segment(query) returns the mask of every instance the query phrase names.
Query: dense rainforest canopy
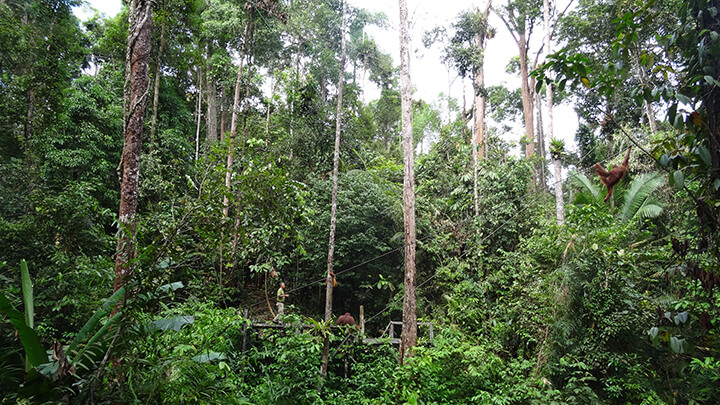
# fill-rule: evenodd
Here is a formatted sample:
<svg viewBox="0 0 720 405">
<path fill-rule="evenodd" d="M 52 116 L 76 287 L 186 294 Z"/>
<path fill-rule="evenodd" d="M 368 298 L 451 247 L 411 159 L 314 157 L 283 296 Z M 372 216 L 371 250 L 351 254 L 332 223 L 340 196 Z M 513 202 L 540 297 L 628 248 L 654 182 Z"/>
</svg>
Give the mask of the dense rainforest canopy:
<svg viewBox="0 0 720 405">
<path fill-rule="evenodd" d="M 339 0 L 129 0 L 117 16 L 96 15 L 82 22 L 73 13 L 80 0 L 0 0 L 0 403 L 419 404 L 719 404 L 720 400 L 720 0 L 580 0 L 567 6 L 550 0 L 510 0 L 470 6 L 449 25 L 437 27 L 410 41 L 415 48 L 440 47 L 446 69 L 472 85 L 468 98 L 410 99 L 408 120 L 402 119 L 405 68 L 366 33 L 369 26 L 395 30 L 388 17 Z M 518 83 L 491 87 L 484 82 L 485 49 L 500 30 L 509 32 L 516 57 L 507 67 Z M 553 131 L 568 125 L 551 114 L 557 103 L 572 106 L 580 122 L 574 141 L 560 139 Z M 594 165 L 618 172 L 629 149 L 625 173 L 615 187 L 603 185 Z M 417 322 L 417 338 L 403 359 L 394 338 L 407 328 Z M 408 148 L 402 149 L 403 128 L 408 131 L 415 190 L 408 194 Z M 348 312 L 358 326 L 336 326 L 336 318 Z M 412 273 L 408 273 L 408 229 L 413 229 Z M 285 286 L 284 307 L 275 303 L 281 281 Z"/>
</svg>

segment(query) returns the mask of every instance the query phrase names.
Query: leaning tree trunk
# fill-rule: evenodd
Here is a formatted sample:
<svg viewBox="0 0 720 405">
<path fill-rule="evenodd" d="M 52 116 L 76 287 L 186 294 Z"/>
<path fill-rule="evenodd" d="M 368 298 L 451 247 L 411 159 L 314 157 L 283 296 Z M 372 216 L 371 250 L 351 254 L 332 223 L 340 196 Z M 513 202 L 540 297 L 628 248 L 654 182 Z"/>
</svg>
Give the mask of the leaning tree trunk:
<svg viewBox="0 0 720 405">
<path fill-rule="evenodd" d="M 130 26 L 128 34 L 128 58 L 126 67 L 129 82 L 127 88 L 128 110 L 126 114 L 124 141 L 122 156 L 122 180 L 118 219 L 118 228 L 117 253 L 115 261 L 115 273 L 114 292 L 124 286 L 129 278 L 133 273 L 136 254 L 135 238 L 137 229 L 136 214 L 138 202 L 138 193 L 141 147 L 145 109 L 149 84 L 148 67 L 148 59 L 151 47 L 151 0 L 133 0 L 130 6 Z"/>
<path fill-rule="evenodd" d="M 412 356 L 413 350 L 417 342 L 416 286 L 415 263 L 416 242 L 415 227 L 414 162 L 411 105 L 411 82 L 409 72 L 410 53 L 409 48 L 408 15 L 407 0 L 399 0 L 400 18 L 400 35 L 401 109 L 403 142 L 404 186 L 403 198 L 404 208 L 405 264 L 403 314 L 403 323 L 400 348 L 399 363 L 403 364 L 405 357 Z"/>
<path fill-rule="evenodd" d="M 346 25 L 346 14 L 347 0 L 344 0 L 343 4 L 341 32 L 341 50 L 338 83 L 338 92 L 336 116 L 336 124 L 333 169 L 333 181 L 331 207 L 331 214 L 328 257 L 327 264 L 326 285 L 325 322 L 329 322 L 332 318 L 333 272 L 333 266 L 335 242 L 338 185 L 340 145 L 340 139 L 342 124 L 342 108 L 346 45 L 345 35 Z M 321 382 L 326 378 L 329 359 L 329 335 L 325 335 L 321 363 L 320 376 Z"/>
</svg>

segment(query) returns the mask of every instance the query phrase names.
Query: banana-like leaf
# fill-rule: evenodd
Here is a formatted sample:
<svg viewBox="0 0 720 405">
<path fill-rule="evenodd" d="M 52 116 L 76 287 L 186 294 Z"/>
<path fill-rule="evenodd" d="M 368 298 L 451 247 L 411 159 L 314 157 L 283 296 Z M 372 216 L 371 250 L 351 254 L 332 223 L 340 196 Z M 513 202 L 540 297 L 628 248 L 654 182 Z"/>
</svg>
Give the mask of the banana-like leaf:
<svg viewBox="0 0 720 405">
<path fill-rule="evenodd" d="M 625 194 L 625 201 L 621 211 L 621 217 L 623 222 L 627 222 L 638 214 L 639 210 L 646 204 L 653 203 L 648 197 L 664 184 L 665 178 L 659 173 L 647 173 L 639 176 L 633 180 L 628 191 Z M 658 211 L 653 208 L 647 208 L 646 214 Z M 654 205 L 660 205 L 656 203 Z"/>
<path fill-rule="evenodd" d="M 104 302 L 101 306 L 86 323 L 81 330 L 75 337 L 68 348 L 67 353 L 72 353 L 75 351 L 78 344 L 83 341 L 96 326 L 101 318 L 108 314 L 117 303 L 121 300 L 125 293 L 125 288 L 121 287 Z"/>
<path fill-rule="evenodd" d="M 17 329 L 19 338 L 22 344 L 25 349 L 26 355 L 30 365 L 37 367 L 41 364 L 48 362 L 48 357 L 45 350 L 40 341 L 35 331 L 26 324 L 24 316 L 18 311 L 14 307 L 2 292 L 0 292 L 0 312 L 6 315 Z"/>
<path fill-rule="evenodd" d="M 98 340 L 104 335 L 111 325 L 112 325 L 120 319 L 122 315 L 122 312 L 118 312 L 107 322 L 93 335 L 79 352 L 73 358 L 71 363 L 73 367 L 77 367 L 78 364 L 83 357 L 87 350 Z"/>
<path fill-rule="evenodd" d="M 23 258 L 20 263 L 22 284 L 23 300 L 25 308 L 25 318 L 26 324 L 29 328 L 34 329 L 34 305 L 33 286 L 30 277 L 27 263 Z"/>
</svg>

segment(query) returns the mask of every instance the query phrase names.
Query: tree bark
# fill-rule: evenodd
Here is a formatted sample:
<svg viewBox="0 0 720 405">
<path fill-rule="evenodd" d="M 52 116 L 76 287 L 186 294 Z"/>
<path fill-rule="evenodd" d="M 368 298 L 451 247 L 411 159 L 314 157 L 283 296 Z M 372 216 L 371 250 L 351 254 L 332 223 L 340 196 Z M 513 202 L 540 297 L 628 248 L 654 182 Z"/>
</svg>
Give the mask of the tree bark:
<svg viewBox="0 0 720 405">
<path fill-rule="evenodd" d="M 336 124 L 333 167 L 333 181 L 331 207 L 331 216 L 326 281 L 325 322 L 329 322 L 332 317 L 333 277 L 333 267 L 335 240 L 339 167 L 340 146 L 342 123 L 343 88 L 344 80 L 346 44 L 345 34 L 346 26 L 346 16 L 347 0 L 343 1 L 341 33 L 341 50 L 338 83 L 338 90 L 336 116 Z M 322 354 L 320 376 L 321 382 L 326 378 L 329 359 L 329 336 L 325 336 Z"/>
<path fill-rule="evenodd" d="M 151 46 L 151 27 L 152 21 L 150 0 L 132 0 L 130 7 L 130 27 L 128 35 L 128 64 L 129 88 L 128 99 L 129 109 L 127 110 L 122 157 L 123 174 L 121 188 L 118 221 L 119 230 L 117 244 L 117 253 L 115 261 L 115 273 L 114 292 L 124 286 L 132 275 L 135 267 L 134 260 L 136 256 L 135 236 L 137 227 L 136 216 L 137 207 L 141 148 L 141 142 L 149 82 L 148 69 L 148 62 Z"/>
<path fill-rule="evenodd" d="M 207 130 L 205 143 L 207 148 L 218 141 L 217 98 L 217 94 L 216 83 L 211 72 L 212 68 L 210 61 L 212 56 L 211 44 L 209 40 L 206 49 L 207 60 L 206 67 L 206 91 L 207 113 L 206 121 L 207 125 Z"/>
<path fill-rule="evenodd" d="M 414 159 L 411 106 L 411 82 L 409 70 L 410 57 L 409 42 L 407 0 L 399 0 L 400 28 L 400 55 L 402 131 L 403 139 L 404 185 L 403 199 L 404 207 L 405 262 L 403 314 L 403 323 L 399 359 L 400 365 L 404 364 L 404 359 L 412 355 L 417 342 L 416 284 L 415 265 L 416 242 L 415 225 Z"/>
</svg>

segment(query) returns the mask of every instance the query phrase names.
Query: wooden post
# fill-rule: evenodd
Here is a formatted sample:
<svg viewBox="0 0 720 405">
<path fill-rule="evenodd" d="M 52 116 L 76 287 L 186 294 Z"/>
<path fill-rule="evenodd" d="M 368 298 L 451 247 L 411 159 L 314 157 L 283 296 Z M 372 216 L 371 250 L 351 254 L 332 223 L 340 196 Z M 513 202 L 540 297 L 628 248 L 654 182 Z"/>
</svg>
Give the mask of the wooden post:
<svg viewBox="0 0 720 405">
<path fill-rule="evenodd" d="M 365 325 L 364 310 L 364 306 L 360 304 L 359 311 L 360 333 L 362 335 L 366 334 L 365 333 Z"/>
<path fill-rule="evenodd" d="M 389 327 L 389 337 L 390 339 L 394 339 L 394 325 L 392 321 L 391 320 Z"/>
</svg>

